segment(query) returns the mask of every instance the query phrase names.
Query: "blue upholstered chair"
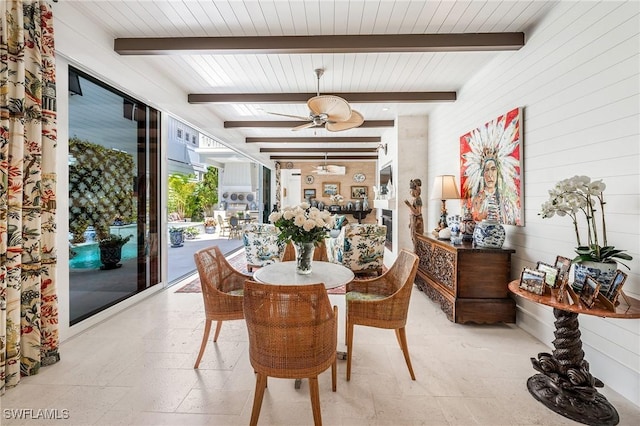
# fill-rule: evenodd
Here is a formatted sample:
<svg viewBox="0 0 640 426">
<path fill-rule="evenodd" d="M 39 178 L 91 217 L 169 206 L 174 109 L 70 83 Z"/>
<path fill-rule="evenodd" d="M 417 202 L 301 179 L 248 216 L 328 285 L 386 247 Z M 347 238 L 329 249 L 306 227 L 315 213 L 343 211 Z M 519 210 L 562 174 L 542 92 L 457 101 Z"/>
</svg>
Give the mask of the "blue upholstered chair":
<svg viewBox="0 0 640 426">
<path fill-rule="evenodd" d="M 242 235 L 245 250 L 247 265 L 247 270 L 251 272 L 256 268 L 270 264 L 280 260 L 285 248 L 285 242 L 278 240 L 278 231 L 274 224 L 268 224 L 250 223 L 245 226 Z"/>
<path fill-rule="evenodd" d="M 386 237 L 386 226 L 374 224 L 349 224 L 344 226 L 335 241 L 330 243 L 330 253 L 329 257 L 330 261 L 341 264 L 350 269 L 357 275 L 374 273 L 380 276 L 383 267 L 384 245 Z"/>
</svg>

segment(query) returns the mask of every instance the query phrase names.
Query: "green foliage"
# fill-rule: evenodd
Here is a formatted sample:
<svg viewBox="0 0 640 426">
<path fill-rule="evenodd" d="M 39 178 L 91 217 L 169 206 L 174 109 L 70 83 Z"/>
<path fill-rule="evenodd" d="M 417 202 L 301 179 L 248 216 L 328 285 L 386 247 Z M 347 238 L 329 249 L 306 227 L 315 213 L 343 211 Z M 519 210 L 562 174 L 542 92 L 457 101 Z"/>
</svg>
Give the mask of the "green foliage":
<svg viewBox="0 0 640 426">
<path fill-rule="evenodd" d="M 195 192 L 196 203 L 200 210 L 204 210 L 204 215 L 209 216 L 213 216 L 213 210 L 218 201 L 218 190 L 219 170 L 214 167 L 209 167 L 203 177 L 202 181 L 198 182 Z"/>
<path fill-rule="evenodd" d="M 125 237 L 119 235 L 113 234 L 109 234 L 108 237 L 103 238 L 98 240 L 99 247 L 121 247 L 127 243 L 132 237 L 132 234 Z"/>
<path fill-rule="evenodd" d="M 176 212 L 183 218 L 193 212 L 188 210 L 188 207 L 193 208 L 193 205 L 191 199 L 193 199 L 195 188 L 196 188 L 195 175 L 188 175 L 180 173 L 173 173 L 168 178 L 168 208 L 170 212 Z"/>
<path fill-rule="evenodd" d="M 73 242 L 84 242 L 83 234 L 89 225 L 93 225 L 96 230 L 96 234 L 99 239 L 105 239 L 109 233 L 109 227 L 116 217 L 132 218 L 134 212 L 133 189 L 134 164 L 132 155 L 116 150 L 106 148 L 88 141 L 74 137 L 69 139 L 69 155 L 70 159 L 69 172 L 69 223 L 70 231 L 73 235 Z"/>
</svg>

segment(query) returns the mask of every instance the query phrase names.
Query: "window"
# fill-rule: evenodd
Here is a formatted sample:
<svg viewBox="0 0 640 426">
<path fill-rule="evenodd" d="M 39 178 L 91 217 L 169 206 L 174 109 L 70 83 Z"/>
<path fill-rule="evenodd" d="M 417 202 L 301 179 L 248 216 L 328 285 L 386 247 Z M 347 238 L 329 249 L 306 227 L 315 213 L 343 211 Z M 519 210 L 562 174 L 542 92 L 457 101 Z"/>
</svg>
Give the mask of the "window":
<svg viewBox="0 0 640 426">
<path fill-rule="evenodd" d="M 181 130 L 183 129 L 177 129 L 177 138 L 180 139 L 182 138 L 183 131 Z"/>
<path fill-rule="evenodd" d="M 159 226 L 158 215 L 159 210 L 158 183 L 156 178 L 159 174 L 159 115 L 158 111 L 110 87 L 93 77 L 69 67 L 70 79 L 75 75 L 83 96 L 69 96 L 69 147 L 69 249 L 70 321 L 73 325 L 107 308 L 160 282 L 160 269 L 158 239 Z M 114 252 L 120 259 L 102 262 L 110 252 Z M 107 240 L 114 243 L 108 248 Z"/>
</svg>

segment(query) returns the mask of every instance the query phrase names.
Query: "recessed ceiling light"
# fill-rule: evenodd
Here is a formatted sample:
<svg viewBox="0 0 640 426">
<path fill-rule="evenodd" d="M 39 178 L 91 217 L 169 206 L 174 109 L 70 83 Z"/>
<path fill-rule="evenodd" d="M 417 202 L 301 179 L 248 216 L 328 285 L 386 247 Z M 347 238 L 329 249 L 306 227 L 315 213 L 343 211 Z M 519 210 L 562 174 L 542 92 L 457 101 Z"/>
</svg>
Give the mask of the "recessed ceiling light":
<svg viewBox="0 0 640 426">
<path fill-rule="evenodd" d="M 382 111 L 388 111 L 389 109 L 389 107 L 384 107 L 383 106 Z"/>
</svg>

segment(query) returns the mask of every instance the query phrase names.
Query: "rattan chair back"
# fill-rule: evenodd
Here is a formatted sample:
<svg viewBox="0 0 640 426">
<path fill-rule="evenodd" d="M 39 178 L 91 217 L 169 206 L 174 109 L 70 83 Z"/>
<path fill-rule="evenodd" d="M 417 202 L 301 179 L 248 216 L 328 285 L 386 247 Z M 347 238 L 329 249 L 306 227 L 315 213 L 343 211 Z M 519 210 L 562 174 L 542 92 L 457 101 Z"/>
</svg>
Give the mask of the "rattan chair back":
<svg viewBox="0 0 640 426">
<path fill-rule="evenodd" d="M 316 244 L 313 256 L 313 261 L 322 261 L 329 262 L 328 257 L 326 243 L 322 241 Z M 285 247 L 283 254 L 280 261 L 296 261 L 296 256 L 295 247 L 290 240 Z"/>
<path fill-rule="evenodd" d="M 308 378 L 315 424 L 321 424 L 317 375 L 330 367 L 332 368 L 332 389 L 336 390 L 337 310 L 336 306 L 332 308 L 325 288 L 322 283 L 309 285 L 269 285 L 247 280 L 244 289 L 244 312 L 249 338 L 249 354 L 251 364 L 257 375 L 256 388 L 251 423 L 256 425 L 268 376 L 293 379 Z"/>
</svg>

